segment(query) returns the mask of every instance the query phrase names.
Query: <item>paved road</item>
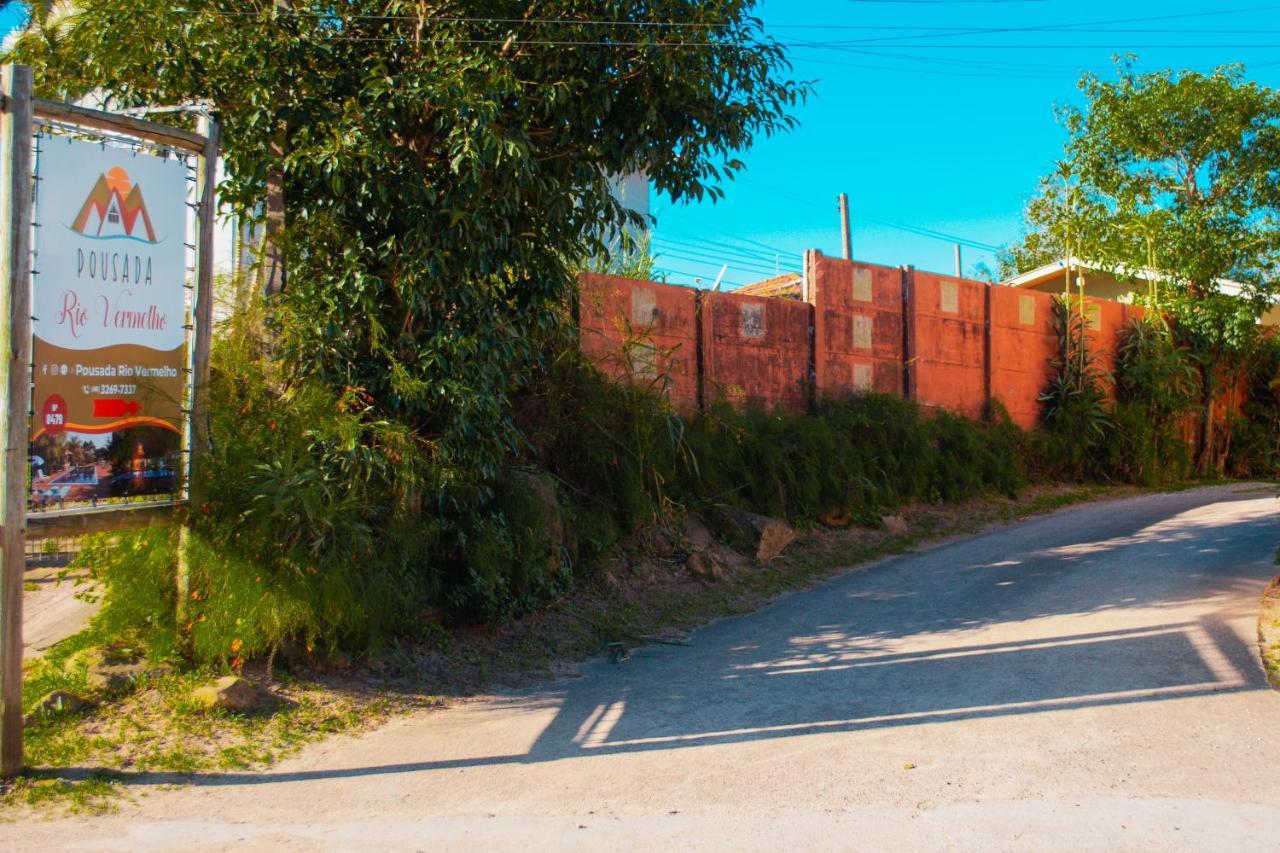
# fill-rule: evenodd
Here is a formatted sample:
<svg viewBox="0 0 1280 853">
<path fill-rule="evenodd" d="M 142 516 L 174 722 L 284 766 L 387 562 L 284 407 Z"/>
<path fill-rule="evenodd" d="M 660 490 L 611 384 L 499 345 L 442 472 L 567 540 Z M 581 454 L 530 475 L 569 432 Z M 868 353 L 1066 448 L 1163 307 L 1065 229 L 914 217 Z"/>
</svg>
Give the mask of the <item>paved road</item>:
<svg viewBox="0 0 1280 853">
<path fill-rule="evenodd" d="M 306 849 L 823 849 L 1280 850 L 1280 695 L 1266 686 L 1256 648 L 1256 609 L 1280 535 L 1276 499 L 1266 491 L 1235 486 L 1086 506 L 879 564 L 695 633 L 691 646 L 645 649 L 624 664 L 592 663 L 576 677 L 527 692 L 400 720 L 375 733 L 321 744 L 266 774 L 215 774 L 191 789 L 155 792 L 113 817 L 3 827 L 0 844 L 9 848 Z"/>
</svg>

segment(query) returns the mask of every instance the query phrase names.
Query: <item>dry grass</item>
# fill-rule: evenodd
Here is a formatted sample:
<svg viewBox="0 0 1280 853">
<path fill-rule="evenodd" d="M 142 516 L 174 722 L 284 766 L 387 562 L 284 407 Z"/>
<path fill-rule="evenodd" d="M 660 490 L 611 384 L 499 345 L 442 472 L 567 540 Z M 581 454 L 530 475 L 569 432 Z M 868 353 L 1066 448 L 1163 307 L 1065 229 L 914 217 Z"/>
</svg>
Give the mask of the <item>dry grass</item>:
<svg viewBox="0 0 1280 853">
<path fill-rule="evenodd" d="M 1270 681 L 1275 688 L 1280 689 L 1280 576 L 1277 576 L 1262 597 L 1258 625 L 1259 644 L 1263 663 Z M 1280 556 L 1276 559 L 1280 562 Z"/>
</svg>

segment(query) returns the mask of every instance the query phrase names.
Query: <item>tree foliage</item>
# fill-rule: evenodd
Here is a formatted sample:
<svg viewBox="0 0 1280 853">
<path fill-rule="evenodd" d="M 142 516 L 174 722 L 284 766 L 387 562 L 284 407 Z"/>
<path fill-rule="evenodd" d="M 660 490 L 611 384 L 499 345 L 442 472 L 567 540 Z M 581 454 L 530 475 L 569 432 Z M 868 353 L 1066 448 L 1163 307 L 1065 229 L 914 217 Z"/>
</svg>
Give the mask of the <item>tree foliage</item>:
<svg viewBox="0 0 1280 853">
<path fill-rule="evenodd" d="M 790 128 L 789 112 L 807 89 L 789 78 L 785 52 L 750 14 L 753 0 L 671 0 L 642 4 L 608 0 L 464 0 L 427 4 L 411 0 L 294 1 L 282 12 L 273 1 L 80 0 L 69 16 L 38 4 L 29 29 L 15 43 L 11 58 L 34 65 L 39 91 L 55 98 L 105 93 L 113 107 L 207 101 L 223 120 L 227 176 L 222 197 L 244 216 L 256 213 L 272 170 L 283 170 L 288 223 L 282 239 L 289 269 L 288 288 L 271 308 L 276 351 L 292 375 L 321 380 L 336 389 L 359 388 L 383 414 L 406 422 L 421 438 L 434 465 L 433 493 L 462 506 L 473 502 L 520 440 L 509 416 L 509 393 L 538 361 L 540 335 L 560 322 L 576 266 L 626 224 L 628 215 L 609 193 L 608 176 L 644 170 L 656 189 L 678 200 L 719 196 L 719 183 L 742 168 L 735 155 L 758 137 Z"/>
<path fill-rule="evenodd" d="M 1245 80 L 1242 66 L 1225 66 L 1209 74 L 1165 71 L 1138 74 L 1131 58 L 1120 59 L 1115 81 L 1087 74 L 1080 81 L 1085 106 L 1061 108 L 1059 116 L 1068 133 L 1064 157 L 1027 209 L 1028 235 L 1002 257 L 1003 272 L 1010 274 L 1065 257 L 1084 260 L 1123 279 L 1147 281 L 1141 299 L 1174 319 L 1180 342 L 1189 349 L 1200 369 L 1202 432 L 1201 467 L 1219 466 L 1225 455 L 1215 445 L 1213 401 L 1225 384 L 1238 380 L 1245 353 L 1256 345 L 1258 316 L 1280 295 L 1280 93 Z M 1240 284 L 1239 292 L 1223 293 L 1224 279 Z"/>
<path fill-rule="evenodd" d="M 1247 285 L 1244 296 L 1260 310 L 1280 279 L 1280 93 L 1245 80 L 1241 66 L 1226 66 L 1208 74 L 1164 71 L 1141 74 L 1134 70 L 1131 57 L 1119 61 L 1117 79 L 1109 82 L 1089 73 L 1080 80 L 1085 106 L 1060 108 L 1059 118 L 1069 134 L 1064 157 L 1028 208 L 1029 234 L 1011 258 L 1061 258 L 1069 244 L 1077 254 L 1123 275 L 1151 268 L 1166 278 L 1168 301 L 1200 300 L 1219 292 L 1219 279 L 1230 279 Z"/>
</svg>

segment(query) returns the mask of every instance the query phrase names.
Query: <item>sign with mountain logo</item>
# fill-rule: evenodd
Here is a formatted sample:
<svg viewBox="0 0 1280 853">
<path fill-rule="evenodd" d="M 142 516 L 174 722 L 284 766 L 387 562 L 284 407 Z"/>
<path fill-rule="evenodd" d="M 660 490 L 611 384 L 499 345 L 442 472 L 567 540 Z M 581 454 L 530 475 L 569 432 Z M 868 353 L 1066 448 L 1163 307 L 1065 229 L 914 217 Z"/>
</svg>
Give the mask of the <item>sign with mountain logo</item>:
<svg viewBox="0 0 1280 853">
<path fill-rule="evenodd" d="M 36 506 L 172 491 L 175 487 L 186 373 L 188 194 L 187 165 L 181 160 L 63 136 L 43 135 L 39 151 L 33 301 L 32 503 Z"/>
</svg>

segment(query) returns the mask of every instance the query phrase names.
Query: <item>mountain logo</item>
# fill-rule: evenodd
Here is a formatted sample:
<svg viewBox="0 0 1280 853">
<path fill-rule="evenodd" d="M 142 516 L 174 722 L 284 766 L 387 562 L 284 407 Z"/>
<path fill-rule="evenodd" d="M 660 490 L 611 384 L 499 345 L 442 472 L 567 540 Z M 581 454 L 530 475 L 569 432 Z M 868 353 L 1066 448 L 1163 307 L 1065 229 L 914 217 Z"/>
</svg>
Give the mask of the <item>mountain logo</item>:
<svg viewBox="0 0 1280 853">
<path fill-rule="evenodd" d="M 132 239 L 149 243 L 158 243 L 139 185 L 133 184 L 125 169 L 117 166 L 100 176 L 72 224 L 73 230 L 87 237 L 98 239 Z"/>
</svg>

